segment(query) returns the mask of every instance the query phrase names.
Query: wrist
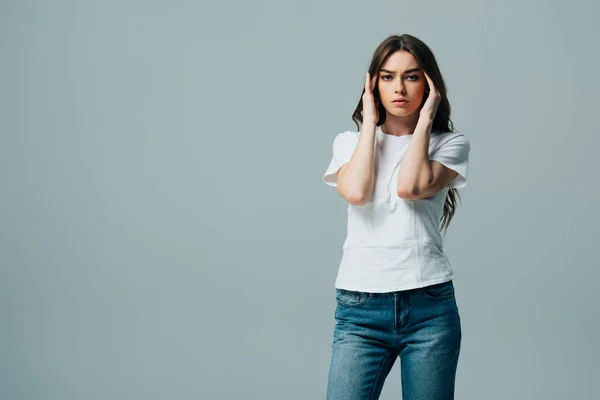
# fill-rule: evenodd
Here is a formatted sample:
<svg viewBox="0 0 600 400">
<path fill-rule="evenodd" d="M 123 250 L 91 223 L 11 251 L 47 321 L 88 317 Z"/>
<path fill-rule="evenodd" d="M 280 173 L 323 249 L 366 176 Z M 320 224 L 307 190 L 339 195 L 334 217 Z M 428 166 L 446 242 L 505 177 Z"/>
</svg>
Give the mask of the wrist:
<svg viewBox="0 0 600 400">
<path fill-rule="evenodd" d="M 362 124 L 363 127 L 373 128 L 376 127 L 376 123 L 377 121 L 367 118 L 368 119 L 363 119 Z"/>
<path fill-rule="evenodd" d="M 433 121 L 434 119 L 432 115 L 428 113 L 424 114 L 420 114 L 417 124 L 420 128 L 421 127 L 428 129 L 432 127 L 433 125 Z"/>
</svg>

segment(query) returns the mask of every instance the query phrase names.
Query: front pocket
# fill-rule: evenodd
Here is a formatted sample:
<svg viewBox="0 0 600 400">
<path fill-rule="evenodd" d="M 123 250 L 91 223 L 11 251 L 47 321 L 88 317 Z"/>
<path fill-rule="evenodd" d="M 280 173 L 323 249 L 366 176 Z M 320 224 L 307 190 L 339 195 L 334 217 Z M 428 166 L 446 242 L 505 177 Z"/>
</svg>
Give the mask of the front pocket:
<svg viewBox="0 0 600 400">
<path fill-rule="evenodd" d="M 338 304 L 347 307 L 357 307 L 365 304 L 368 298 L 368 293 L 336 288 L 336 300 Z"/>
<path fill-rule="evenodd" d="M 419 292 L 425 297 L 432 300 L 446 300 L 450 299 L 454 297 L 454 286 L 452 280 L 445 282 L 431 285 L 421 288 Z"/>
</svg>

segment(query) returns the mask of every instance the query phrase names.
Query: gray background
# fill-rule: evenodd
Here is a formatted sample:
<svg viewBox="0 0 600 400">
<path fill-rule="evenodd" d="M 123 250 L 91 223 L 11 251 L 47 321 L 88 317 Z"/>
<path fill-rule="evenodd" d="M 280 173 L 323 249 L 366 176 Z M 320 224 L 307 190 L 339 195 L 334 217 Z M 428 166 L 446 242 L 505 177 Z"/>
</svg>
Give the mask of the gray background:
<svg viewBox="0 0 600 400">
<path fill-rule="evenodd" d="M 457 399 L 596 399 L 600 364 L 597 239 L 598 212 L 598 30 L 595 18 L 600 9 L 590 1 L 439 1 L 435 2 L 381 1 L 244 1 L 213 3 L 190 1 L 13 1 L 0 2 L 0 177 L 1 181 L 0 300 L 0 399 L 324 399 L 334 323 L 334 281 L 345 235 L 345 201 L 321 180 L 330 158 L 335 134 L 355 127 L 349 118 L 360 96 L 369 59 L 376 45 L 391 33 L 413 33 L 432 47 L 446 80 L 456 128 L 468 136 L 472 144 L 469 182 L 446 239 L 446 249 L 456 274 L 455 287 L 463 324 L 463 344 L 455 388 Z M 400 399 L 399 361 L 386 381 L 381 399 Z"/>
</svg>

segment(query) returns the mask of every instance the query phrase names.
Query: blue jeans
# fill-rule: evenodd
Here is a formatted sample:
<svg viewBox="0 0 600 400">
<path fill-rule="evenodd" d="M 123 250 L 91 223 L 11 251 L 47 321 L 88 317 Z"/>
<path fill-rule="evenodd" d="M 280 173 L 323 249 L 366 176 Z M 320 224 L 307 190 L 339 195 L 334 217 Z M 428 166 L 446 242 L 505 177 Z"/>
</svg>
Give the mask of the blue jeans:
<svg viewBox="0 0 600 400">
<path fill-rule="evenodd" d="M 327 390 L 327 400 L 374 400 L 379 398 L 384 382 L 396 359 L 400 357 L 402 400 L 454 400 L 455 379 L 462 337 L 460 320 L 452 280 L 422 288 L 385 293 L 370 293 L 336 289 L 337 306 L 335 312 L 336 325 L 334 331 L 331 362 L 329 372 Z"/>
</svg>

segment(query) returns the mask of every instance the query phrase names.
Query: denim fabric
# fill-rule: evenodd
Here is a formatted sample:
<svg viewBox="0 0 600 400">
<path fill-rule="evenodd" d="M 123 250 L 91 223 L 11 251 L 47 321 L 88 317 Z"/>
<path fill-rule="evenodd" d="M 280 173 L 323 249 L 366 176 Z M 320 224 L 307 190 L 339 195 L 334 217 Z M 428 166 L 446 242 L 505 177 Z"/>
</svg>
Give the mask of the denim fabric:
<svg viewBox="0 0 600 400">
<path fill-rule="evenodd" d="M 452 280 L 421 288 L 385 293 L 372 293 L 353 291 L 336 288 L 337 306 L 335 312 L 336 323 L 333 336 L 332 353 L 327 389 L 327 400 L 373 400 L 379 398 L 385 380 L 398 356 L 400 360 L 402 399 L 407 400 L 450 400 L 454 398 L 455 379 L 462 337 L 460 319 Z"/>
</svg>

